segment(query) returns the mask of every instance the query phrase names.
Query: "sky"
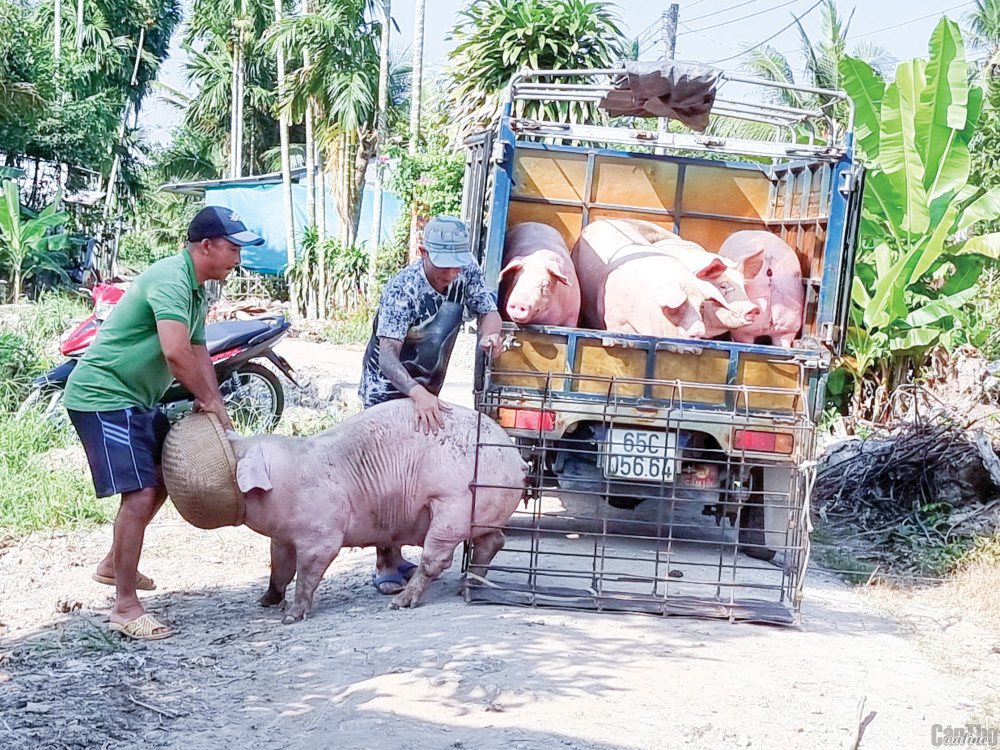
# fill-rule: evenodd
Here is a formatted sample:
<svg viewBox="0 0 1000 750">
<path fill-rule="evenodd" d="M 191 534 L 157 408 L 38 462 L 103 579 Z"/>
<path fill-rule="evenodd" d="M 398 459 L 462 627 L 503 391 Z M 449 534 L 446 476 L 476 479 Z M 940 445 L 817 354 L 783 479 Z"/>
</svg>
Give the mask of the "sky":
<svg viewBox="0 0 1000 750">
<path fill-rule="evenodd" d="M 712 63 L 737 55 L 744 44 L 756 44 L 764 41 L 786 26 L 793 24 L 768 43 L 789 56 L 794 66 L 800 66 L 798 34 L 792 18 L 808 12 L 801 21 L 812 38 L 818 35 L 820 12 L 815 0 L 681 0 L 676 59 Z M 849 31 L 849 50 L 857 43 L 873 42 L 885 48 L 898 61 L 925 55 L 930 35 L 942 12 L 958 21 L 975 4 L 971 1 L 923 0 L 841 0 L 839 7 L 844 19 L 854 11 Z M 456 21 L 459 10 L 470 5 L 470 0 L 426 0 L 425 70 L 432 72 L 442 68 L 453 45 L 446 37 Z M 661 13 L 670 5 L 668 1 L 640 0 L 619 0 L 614 4 L 621 22 L 621 28 L 633 37 L 638 35 L 650 41 L 642 47 L 641 59 L 655 59 L 661 56 L 663 46 L 657 45 Z M 140 118 L 150 140 L 161 143 L 168 141 L 171 128 L 180 124 L 180 112 L 155 99 L 145 106 Z M 408 49 L 412 47 L 414 25 L 414 2 L 410 0 L 393 0 L 392 14 L 400 31 L 393 29 L 392 44 Z M 183 70 L 186 55 L 177 45 L 180 35 L 178 31 L 160 78 L 170 86 L 185 89 Z M 740 58 L 718 63 L 723 68 L 738 70 Z"/>
</svg>

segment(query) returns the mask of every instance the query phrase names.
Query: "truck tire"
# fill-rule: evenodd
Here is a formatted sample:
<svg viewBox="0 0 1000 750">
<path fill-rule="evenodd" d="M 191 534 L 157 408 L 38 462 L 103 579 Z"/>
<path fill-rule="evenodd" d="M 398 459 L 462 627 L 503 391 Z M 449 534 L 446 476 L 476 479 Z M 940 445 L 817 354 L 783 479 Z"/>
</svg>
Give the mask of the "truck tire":
<svg viewBox="0 0 1000 750">
<path fill-rule="evenodd" d="M 769 562 L 774 559 L 778 550 L 787 544 L 789 520 L 789 510 L 785 507 L 790 491 L 790 468 L 776 467 L 772 468 L 756 467 L 750 471 L 750 492 L 741 509 L 739 517 L 739 535 L 740 551 L 752 558 Z"/>
</svg>

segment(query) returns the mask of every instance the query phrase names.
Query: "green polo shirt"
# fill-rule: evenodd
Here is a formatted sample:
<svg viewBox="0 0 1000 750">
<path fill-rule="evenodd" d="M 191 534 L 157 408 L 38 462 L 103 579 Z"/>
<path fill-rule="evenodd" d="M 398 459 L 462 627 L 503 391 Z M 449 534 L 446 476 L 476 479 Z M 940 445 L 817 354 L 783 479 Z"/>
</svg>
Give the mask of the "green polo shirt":
<svg viewBox="0 0 1000 750">
<path fill-rule="evenodd" d="M 65 392 L 65 404 L 68 409 L 85 412 L 110 411 L 136 406 L 152 408 L 163 396 L 173 379 L 163 354 L 156 326 L 158 320 L 175 320 L 188 325 L 192 344 L 205 344 L 204 320 L 207 306 L 205 288 L 197 283 L 192 259 L 186 250 L 155 263 L 139 275 L 100 328 L 96 337 L 70 375 Z"/>
</svg>

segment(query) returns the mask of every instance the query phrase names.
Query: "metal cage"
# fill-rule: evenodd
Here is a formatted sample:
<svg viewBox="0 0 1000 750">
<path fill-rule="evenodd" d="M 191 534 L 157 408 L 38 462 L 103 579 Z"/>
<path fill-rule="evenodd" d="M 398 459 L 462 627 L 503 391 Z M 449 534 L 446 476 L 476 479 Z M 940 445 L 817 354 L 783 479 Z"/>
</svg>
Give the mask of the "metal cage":
<svg viewBox="0 0 1000 750">
<path fill-rule="evenodd" d="M 478 391 L 478 410 L 498 421 L 517 440 L 530 467 L 525 501 L 503 530 L 508 540 L 484 576 L 469 570 L 471 546 L 467 546 L 463 571 L 467 574 L 466 599 L 470 602 L 487 602 L 608 611 L 634 611 L 665 615 L 685 615 L 796 625 L 808 552 L 808 507 L 814 427 L 806 416 L 784 420 L 779 431 L 782 454 L 746 435 L 764 436 L 761 412 L 750 408 L 745 389 L 702 383 L 668 382 L 674 394 L 639 419 L 644 399 L 625 396 L 646 388 L 664 388 L 665 381 L 550 373 L 545 386 L 532 393 L 495 386 L 488 381 L 499 372 L 487 370 L 485 387 Z M 653 434 L 672 436 L 648 445 L 640 456 L 643 472 L 632 471 L 638 456 L 626 443 Z M 570 400 L 564 395 L 565 382 L 553 389 L 553 379 L 574 381 L 569 390 L 606 392 L 603 398 Z M 802 383 L 793 388 L 773 388 L 775 398 L 806 402 Z M 716 409 L 690 406 L 685 394 L 694 390 L 703 401 L 714 390 Z M 574 421 L 574 427 L 561 435 L 547 414 Z M 731 433 L 729 446 L 715 438 L 721 431 Z M 636 472 L 660 477 L 636 481 Z"/>
</svg>

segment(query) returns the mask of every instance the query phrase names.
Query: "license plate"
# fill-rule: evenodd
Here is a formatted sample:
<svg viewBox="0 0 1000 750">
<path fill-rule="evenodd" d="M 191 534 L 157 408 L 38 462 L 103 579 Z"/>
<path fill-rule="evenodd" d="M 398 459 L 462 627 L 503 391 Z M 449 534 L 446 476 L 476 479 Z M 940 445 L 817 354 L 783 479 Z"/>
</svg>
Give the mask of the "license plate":
<svg viewBox="0 0 1000 750">
<path fill-rule="evenodd" d="M 612 428 L 608 435 L 604 460 L 604 473 L 607 478 L 635 479 L 653 481 L 673 481 L 677 437 L 675 432 Z"/>
</svg>

